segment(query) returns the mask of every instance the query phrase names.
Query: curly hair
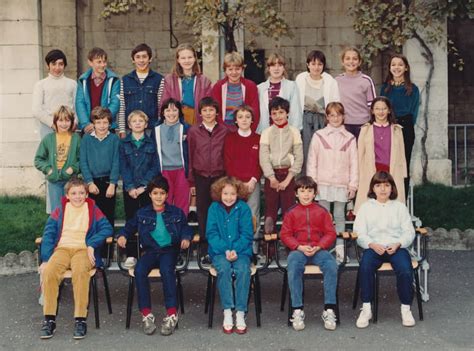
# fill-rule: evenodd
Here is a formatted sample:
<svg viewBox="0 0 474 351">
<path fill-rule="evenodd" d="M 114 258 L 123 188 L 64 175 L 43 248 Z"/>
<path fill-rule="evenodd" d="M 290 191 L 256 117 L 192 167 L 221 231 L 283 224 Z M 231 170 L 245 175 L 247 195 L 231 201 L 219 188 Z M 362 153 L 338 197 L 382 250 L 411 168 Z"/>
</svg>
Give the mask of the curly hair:
<svg viewBox="0 0 474 351">
<path fill-rule="evenodd" d="M 243 182 L 234 177 L 226 176 L 220 178 L 213 183 L 211 187 L 211 196 L 214 201 L 221 201 L 222 191 L 226 185 L 230 185 L 236 189 L 238 199 L 246 200 L 248 196 L 248 192 Z"/>
</svg>

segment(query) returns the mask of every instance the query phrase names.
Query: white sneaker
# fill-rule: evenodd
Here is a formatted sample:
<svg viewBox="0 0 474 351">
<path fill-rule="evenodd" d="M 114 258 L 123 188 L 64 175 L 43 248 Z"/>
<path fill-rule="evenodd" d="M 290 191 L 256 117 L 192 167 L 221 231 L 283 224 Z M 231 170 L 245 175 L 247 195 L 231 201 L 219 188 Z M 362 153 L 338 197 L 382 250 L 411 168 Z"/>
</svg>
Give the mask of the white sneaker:
<svg viewBox="0 0 474 351">
<path fill-rule="evenodd" d="M 362 309 L 361 307 L 361 312 L 356 322 L 356 326 L 359 328 L 364 328 L 368 327 L 369 323 L 369 320 L 373 318 L 372 317 L 371 304 L 369 303 L 364 303 Z"/>
<path fill-rule="evenodd" d="M 305 327 L 304 321 L 305 317 L 304 311 L 300 309 L 297 309 L 293 311 L 292 317 L 290 320 L 294 329 L 294 330 L 299 331 L 303 330 Z"/>
<path fill-rule="evenodd" d="M 237 311 L 236 314 L 236 327 L 235 332 L 239 334 L 245 334 L 247 331 L 247 327 L 245 319 L 245 312 L 241 311 Z"/>
<path fill-rule="evenodd" d="M 151 313 L 147 314 L 149 315 L 143 317 L 142 320 L 142 325 L 144 333 L 148 335 L 152 335 L 155 331 L 156 330 L 155 319 L 154 315 Z"/>
<path fill-rule="evenodd" d="M 335 313 L 332 309 L 329 309 L 324 311 L 323 312 L 321 316 L 321 317 L 324 322 L 324 325 L 325 329 L 330 330 L 335 330 L 336 328 L 336 323 L 337 319 Z"/>
<path fill-rule="evenodd" d="M 130 269 L 134 268 L 137 262 L 137 259 L 134 257 L 127 257 L 127 258 L 124 263 L 123 266 L 125 269 Z"/>
<path fill-rule="evenodd" d="M 406 327 L 411 327 L 415 325 L 415 320 L 410 309 L 410 305 L 403 305 L 402 303 L 401 307 L 401 311 L 402 325 Z"/>
<path fill-rule="evenodd" d="M 230 309 L 224 309 L 223 314 L 224 314 L 223 325 L 223 329 L 224 333 L 229 334 L 233 332 L 234 323 L 233 322 L 232 310 Z"/>
</svg>

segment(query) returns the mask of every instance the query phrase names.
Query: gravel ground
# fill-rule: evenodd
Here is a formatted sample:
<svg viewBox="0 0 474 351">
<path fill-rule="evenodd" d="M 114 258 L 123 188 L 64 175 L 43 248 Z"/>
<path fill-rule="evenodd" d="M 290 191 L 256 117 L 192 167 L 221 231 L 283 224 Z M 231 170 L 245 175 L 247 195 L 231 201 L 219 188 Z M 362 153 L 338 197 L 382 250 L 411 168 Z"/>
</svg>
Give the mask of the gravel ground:
<svg viewBox="0 0 474 351">
<path fill-rule="evenodd" d="M 398 298 L 396 294 L 394 276 L 381 277 L 379 321 L 360 331 L 354 326 L 358 311 L 352 310 L 351 304 L 356 272 L 350 271 L 342 273 L 339 295 L 340 299 L 341 323 L 334 332 L 324 330 L 320 316 L 323 306 L 322 285 L 320 280 L 308 280 L 305 286 L 306 329 L 300 333 L 286 326 L 286 312 L 279 312 L 279 306 L 282 275 L 274 271 L 261 277 L 263 309 L 261 329 L 256 327 L 253 301 L 249 307 L 248 322 L 249 330 L 246 335 L 224 335 L 221 330 L 222 317 L 216 301 L 215 321 L 212 329 L 207 329 L 207 316 L 203 314 L 206 276 L 199 273 L 188 273 L 183 279 L 186 314 L 180 315 L 180 324 L 174 335 L 166 338 L 160 335 L 146 336 L 141 329 L 141 320 L 135 303 L 130 330 L 125 330 L 125 308 L 128 280 L 120 272 L 112 272 L 108 274 L 114 314 L 107 314 L 101 279 L 98 283 L 99 289 L 101 329 L 95 329 L 92 312 L 89 318 L 89 328 L 87 338 L 78 342 L 72 339 L 73 328 L 72 291 L 70 286 L 65 287 L 61 301 L 55 336 L 49 340 L 40 340 L 38 336 L 42 319 L 42 310 L 37 301 L 38 276 L 34 274 L 0 277 L 0 323 L 1 329 L 0 350 L 154 350 L 158 349 L 176 350 L 312 350 L 323 347 L 339 350 L 451 350 L 474 349 L 474 301 L 472 292 L 474 288 L 474 251 L 430 251 L 430 301 L 424 304 L 425 321 L 419 322 L 415 303 L 412 308 L 418 324 L 413 328 L 406 328 L 401 325 Z M 163 313 L 161 284 L 153 283 L 152 288 L 154 312 L 160 318 Z"/>
</svg>

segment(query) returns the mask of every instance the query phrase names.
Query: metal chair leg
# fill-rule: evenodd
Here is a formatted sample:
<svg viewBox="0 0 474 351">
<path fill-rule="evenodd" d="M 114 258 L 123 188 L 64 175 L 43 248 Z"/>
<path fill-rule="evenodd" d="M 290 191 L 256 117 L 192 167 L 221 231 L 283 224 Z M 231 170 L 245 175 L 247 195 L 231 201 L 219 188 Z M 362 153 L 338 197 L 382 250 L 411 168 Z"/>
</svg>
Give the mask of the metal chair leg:
<svg viewBox="0 0 474 351">
<path fill-rule="evenodd" d="M 134 277 L 130 276 L 129 279 L 129 288 L 127 300 L 126 322 L 126 329 L 129 329 L 130 327 L 131 315 L 132 306 L 134 295 Z"/>
<path fill-rule="evenodd" d="M 102 274 L 104 287 L 106 298 L 107 305 L 109 314 L 112 314 L 112 308 L 110 294 L 108 282 L 106 273 L 105 269 L 100 269 L 100 271 Z"/>
<path fill-rule="evenodd" d="M 260 291 L 260 285 L 259 281 L 258 272 L 257 272 L 254 277 L 254 300 L 256 313 L 256 317 L 257 327 L 261 327 L 261 310 Z"/>
<path fill-rule="evenodd" d="M 185 313 L 184 308 L 184 302 L 183 289 L 181 281 L 181 274 L 179 273 L 178 272 L 176 276 L 177 278 L 177 285 L 178 303 L 178 308 L 180 305 L 181 309 L 181 313 L 183 314 Z"/>
<path fill-rule="evenodd" d="M 352 309 L 356 309 L 359 296 L 360 284 L 359 278 L 360 278 L 359 274 L 359 270 L 358 268 L 357 272 L 355 290 L 354 288 L 354 293 L 353 300 Z"/>
<path fill-rule="evenodd" d="M 99 311 L 98 306 L 98 295 L 97 290 L 96 275 L 95 275 L 92 277 L 91 278 L 92 292 L 93 296 L 93 300 L 95 316 L 95 323 L 96 329 L 99 329 L 100 327 Z"/>
<path fill-rule="evenodd" d="M 420 287 L 419 277 L 418 273 L 419 273 L 418 269 L 416 270 L 414 270 L 415 281 L 416 291 L 416 295 L 418 308 L 419 316 L 420 321 L 423 321 L 423 311 L 421 294 Z"/>
<path fill-rule="evenodd" d="M 338 272 L 337 278 L 336 293 L 336 310 L 334 311 L 336 315 L 336 322 L 339 326 L 340 322 L 340 318 L 339 303 L 339 293 L 338 295 L 340 277 L 341 274 L 339 270 Z"/>
<path fill-rule="evenodd" d="M 212 278 L 210 274 L 208 274 L 207 286 L 206 290 L 205 305 L 205 310 L 204 312 L 205 314 L 208 313 L 210 298 L 210 292 L 212 287 L 211 286 L 211 280 Z"/>
<path fill-rule="evenodd" d="M 293 310 L 291 298 L 291 293 L 288 293 L 288 317 L 287 322 L 288 326 L 292 326 L 292 322 L 290 320 L 292 316 Z"/>
<path fill-rule="evenodd" d="M 378 308 L 379 290 L 379 275 L 376 271 L 375 275 L 375 279 L 374 296 L 374 305 L 373 322 L 374 324 L 377 323 L 378 317 Z"/>
<path fill-rule="evenodd" d="M 213 320 L 214 306 L 216 290 L 216 278 L 212 277 L 211 278 L 211 285 L 210 296 L 208 316 L 208 328 L 212 328 Z"/>
<path fill-rule="evenodd" d="M 280 311 L 284 311 L 285 305 L 286 297 L 288 286 L 288 275 L 286 270 L 283 275 L 282 291 L 281 296 Z"/>
</svg>

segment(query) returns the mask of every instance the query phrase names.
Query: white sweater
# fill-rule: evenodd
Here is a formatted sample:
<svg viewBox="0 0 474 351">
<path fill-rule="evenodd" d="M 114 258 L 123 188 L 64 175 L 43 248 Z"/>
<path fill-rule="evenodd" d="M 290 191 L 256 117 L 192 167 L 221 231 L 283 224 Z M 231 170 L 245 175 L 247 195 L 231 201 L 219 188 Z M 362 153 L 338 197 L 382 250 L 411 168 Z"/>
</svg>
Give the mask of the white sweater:
<svg viewBox="0 0 474 351">
<path fill-rule="evenodd" d="M 63 75 L 60 77 L 55 77 L 50 74 L 47 77 L 37 82 L 34 87 L 33 94 L 33 102 L 32 104 L 33 116 L 46 126 L 51 127 L 53 120 L 53 114 L 61 105 L 65 105 L 73 109 L 74 109 L 74 104 L 77 84 L 75 80 L 68 78 Z"/>
<path fill-rule="evenodd" d="M 411 245 L 415 237 L 415 232 L 408 209 L 404 204 L 399 201 L 394 200 L 390 200 L 385 203 L 381 203 L 374 199 L 370 199 L 362 204 L 357 214 L 354 224 L 353 231 L 359 235 L 357 241 L 359 246 L 365 249 L 369 249 L 369 244 L 374 242 L 379 244 L 386 245 L 397 243 L 401 243 L 401 248 L 406 248 Z"/>
</svg>

